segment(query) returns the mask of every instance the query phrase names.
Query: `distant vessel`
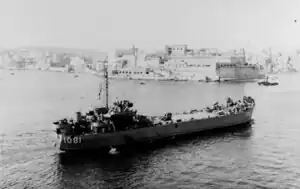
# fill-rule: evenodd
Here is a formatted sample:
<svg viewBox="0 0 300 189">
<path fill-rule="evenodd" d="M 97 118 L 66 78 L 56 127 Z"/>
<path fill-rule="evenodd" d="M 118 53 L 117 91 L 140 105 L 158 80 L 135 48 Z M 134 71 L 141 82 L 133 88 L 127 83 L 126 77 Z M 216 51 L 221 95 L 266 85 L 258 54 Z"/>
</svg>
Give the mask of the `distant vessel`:
<svg viewBox="0 0 300 189">
<path fill-rule="evenodd" d="M 278 79 L 273 77 L 269 78 L 269 76 L 266 77 L 266 78 L 261 81 L 258 82 L 258 85 L 269 86 L 275 86 L 279 84 L 277 80 Z"/>
<path fill-rule="evenodd" d="M 243 49 L 242 48 L 242 52 L 238 54 L 237 53 L 231 57 L 229 62 L 217 62 L 216 67 L 216 71 L 217 77 L 222 80 L 227 80 L 244 81 L 248 81 L 261 79 L 265 77 L 265 74 L 263 66 L 256 64 L 250 64 L 246 61 L 245 50 Z"/>
<path fill-rule="evenodd" d="M 254 99 L 250 97 L 244 97 L 243 101 L 235 102 L 228 98 L 227 102 L 227 106 L 220 105 L 216 102 L 213 107 L 200 110 L 193 110 L 187 113 L 177 114 L 168 113 L 163 116 L 155 116 L 151 117 L 137 114 L 137 111 L 132 109 L 133 103 L 127 100 L 121 101 L 116 101 L 111 108 L 108 104 L 108 73 L 106 68 L 106 106 L 93 109 L 84 117 L 79 111 L 75 122 L 66 120 L 66 119 L 53 123 L 56 129 L 59 149 L 63 151 L 84 150 L 94 150 L 103 148 L 105 149 L 142 142 L 150 142 L 155 140 L 207 130 L 226 127 L 243 124 L 250 122 L 255 105 Z"/>
</svg>

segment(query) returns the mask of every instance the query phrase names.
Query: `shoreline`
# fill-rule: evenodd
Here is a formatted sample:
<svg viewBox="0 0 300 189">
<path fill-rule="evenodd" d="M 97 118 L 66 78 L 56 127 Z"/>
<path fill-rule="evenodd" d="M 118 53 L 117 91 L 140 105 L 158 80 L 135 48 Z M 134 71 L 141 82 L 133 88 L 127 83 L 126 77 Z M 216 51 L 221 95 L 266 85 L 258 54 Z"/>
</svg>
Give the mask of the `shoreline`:
<svg viewBox="0 0 300 189">
<path fill-rule="evenodd" d="M 168 78 L 133 78 L 117 76 L 109 76 L 109 79 L 114 80 L 118 80 L 127 81 L 131 80 L 143 82 L 151 81 L 168 82 L 174 82 L 179 83 L 177 82 L 184 83 L 190 82 L 197 83 L 230 83 L 251 82 L 256 82 L 262 79 L 241 80 L 227 80 L 221 79 L 220 81 L 217 79 L 213 79 L 213 77 L 208 77 L 208 80 L 206 80 L 206 76 L 202 76 L 201 74 L 201 77 L 190 78 L 188 79 L 184 78 L 180 79 Z M 73 75 L 77 77 L 81 75 L 89 75 L 101 78 L 104 78 L 104 74 L 95 71 L 75 72 L 66 72 L 50 70 L 27 69 L 19 69 L 15 68 L 11 69 L 6 69 L 0 68 L 0 74 L 9 74 L 14 75 L 13 71 L 14 72 L 36 72 L 57 73 L 64 74 Z M 300 72 L 280 72 L 282 73 L 277 73 L 269 74 L 267 75 L 277 76 L 290 74 L 294 75 Z"/>
<path fill-rule="evenodd" d="M 132 79 L 134 78 L 119 77 L 109 76 L 109 79 L 112 80 L 132 81 L 136 81 L 145 82 L 149 81 L 168 82 L 185 83 L 189 82 L 198 83 L 224 83 L 233 82 L 231 83 L 238 82 L 255 82 L 258 80 L 222 80 L 212 79 L 212 77 L 208 77 L 209 79 L 210 80 L 206 80 L 206 76 L 200 77 L 198 77 L 194 79 L 178 79 L 170 78 L 172 79 L 164 78 L 155 78 L 151 79 L 147 78 L 138 78 Z M 88 75 L 95 76 L 100 78 L 104 77 L 104 75 L 100 73 L 95 71 L 85 72 L 66 72 L 47 70 L 27 69 L 0 69 L 0 73 L 5 73 L 22 72 L 39 72 L 54 73 L 58 73 L 62 74 L 78 76 L 83 75 Z"/>
</svg>

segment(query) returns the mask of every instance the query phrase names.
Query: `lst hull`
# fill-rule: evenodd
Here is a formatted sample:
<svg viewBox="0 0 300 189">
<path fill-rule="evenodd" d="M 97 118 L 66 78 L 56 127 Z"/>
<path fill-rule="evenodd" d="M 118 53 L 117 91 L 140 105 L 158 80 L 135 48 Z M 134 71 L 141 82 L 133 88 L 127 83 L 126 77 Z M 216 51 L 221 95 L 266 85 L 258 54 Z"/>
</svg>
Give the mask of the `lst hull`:
<svg viewBox="0 0 300 189">
<path fill-rule="evenodd" d="M 63 151 L 91 150 L 104 148 L 115 147 L 126 145 L 139 142 L 156 141 L 154 140 L 162 139 L 174 136 L 189 134 L 197 132 L 210 130 L 219 128 L 223 128 L 242 124 L 247 123 L 251 121 L 254 107 L 242 113 L 226 116 L 221 116 L 203 119 L 193 120 L 186 122 L 182 122 L 172 123 L 165 125 L 135 129 L 123 131 L 112 133 L 108 133 L 90 134 L 74 136 L 71 137 L 62 135 L 60 139 L 59 149 Z"/>
</svg>

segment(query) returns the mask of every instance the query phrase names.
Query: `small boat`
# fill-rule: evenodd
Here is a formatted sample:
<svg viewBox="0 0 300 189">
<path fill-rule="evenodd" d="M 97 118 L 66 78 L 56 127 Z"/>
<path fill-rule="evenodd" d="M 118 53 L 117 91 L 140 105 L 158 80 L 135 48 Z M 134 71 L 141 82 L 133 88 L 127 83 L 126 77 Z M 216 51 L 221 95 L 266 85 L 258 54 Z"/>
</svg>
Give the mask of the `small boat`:
<svg viewBox="0 0 300 189">
<path fill-rule="evenodd" d="M 275 86 L 279 84 L 278 81 L 274 80 L 278 78 L 269 78 L 269 76 L 268 76 L 263 80 L 258 82 L 258 85 L 269 86 Z"/>
<path fill-rule="evenodd" d="M 147 83 L 143 82 L 140 82 L 140 85 L 145 85 Z"/>
<path fill-rule="evenodd" d="M 220 83 L 221 81 L 222 80 L 218 79 L 213 80 L 213 79 L 209 77 L 205 77 L 205 79 L 198 80 L 198 82 L 202 82 L 211 83 Z"/>
<path fill-rule="evenodd" d="M 278 82 L 270 82 L 266 81 L 262 81 L 257 83 L 260 85 L 269 86 L 274 86 L 278 85 Z"/>
<path fill-rule="evenodd" d="M 76 78 L 79 77 L 77 74 L 73 76 Z"/>
</svg>

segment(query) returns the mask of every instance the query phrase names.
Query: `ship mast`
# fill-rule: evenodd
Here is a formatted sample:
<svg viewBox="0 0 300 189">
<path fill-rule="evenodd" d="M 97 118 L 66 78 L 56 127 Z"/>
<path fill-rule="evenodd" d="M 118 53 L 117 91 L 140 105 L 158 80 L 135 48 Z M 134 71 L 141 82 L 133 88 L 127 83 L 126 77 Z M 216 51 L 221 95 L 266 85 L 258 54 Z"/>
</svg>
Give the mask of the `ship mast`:
<svg viewBox="0 0 300 189">
<path fill-rule="evenodd" d="M 104 66 L 105 70 L 104 68 L 105 74 L 104 72 L 105 79 L 105 83 L 106 91 L 105 89 L 106 97 L 106 108 L 108 108 L 108 99 L 109 93 L 108 89 L 109 91 L 109 87 L 108 84 L 109 86 L 108 73 L 108 58 L 107 56 L 104 62 Z"/>
</svg>

